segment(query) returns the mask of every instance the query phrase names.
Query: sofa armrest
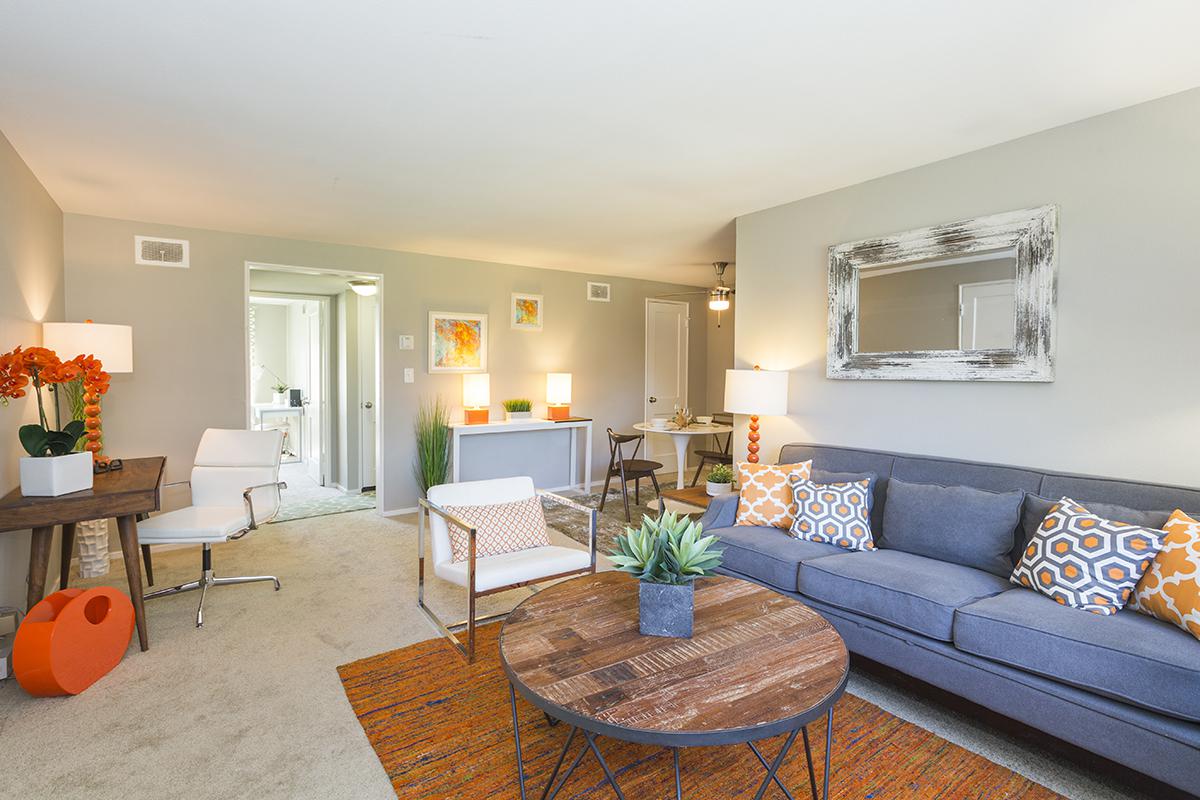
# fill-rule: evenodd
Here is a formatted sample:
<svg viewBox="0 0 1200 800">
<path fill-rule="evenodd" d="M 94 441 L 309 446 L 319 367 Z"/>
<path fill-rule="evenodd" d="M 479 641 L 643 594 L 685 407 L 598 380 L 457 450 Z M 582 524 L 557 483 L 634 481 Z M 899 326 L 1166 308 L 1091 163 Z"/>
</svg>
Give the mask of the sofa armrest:
<svg viewBox="0 0 1200 800">
<path fill-rule="evenodd" d="M 704 530 L 708 530 L 729 527 L 735 523 L 739 494 L 735 492 L 713 497 L 699 521 Z"/>
</svg>

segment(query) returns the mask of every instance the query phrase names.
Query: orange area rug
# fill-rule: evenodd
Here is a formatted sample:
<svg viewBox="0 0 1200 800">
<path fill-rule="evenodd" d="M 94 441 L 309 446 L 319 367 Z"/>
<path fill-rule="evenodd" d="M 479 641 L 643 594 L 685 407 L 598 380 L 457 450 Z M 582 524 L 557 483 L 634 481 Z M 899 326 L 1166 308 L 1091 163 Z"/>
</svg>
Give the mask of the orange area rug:
<svg viewBox="0 0 1200 800">
<path fill-rule="evenodd" d="M 498 661 L 498 624 L 479 629 L 476 664 L 469 665 L 442 640 L 428 641 L 347 664 L 338 669 L 347 697 L 400 799 L 518 798 L 508 685 Z M 964 800 L 968 798 L 1040 800 L 1062 796 L 848 693 L 836 704 L 830 798 L 883 800 L 906 798 Z M 746 746 L 689 748 L 681 751 L 684 797 L 689 799 L 752 798 L 764 773 Z M 627 798 L 674 798 L 672 758 L 667 750 L 601 738 L 598 743 Z M 541 712 L 517 698 L 529 795 L 538 798 L 569 731 L 563 724 L 550 728 Z M 615 797 L 594 758 L 588 754 L 558 797 L 577 800 Z M 796 798 L 810 797 L 803 748 L 799 739 L 779 773 Z M 823 720 L 808 726 L 819 783 L 824 757 L 825 725 Z M 784 740 L 781 736 L 760 746 L 771 760 Z M 572 761 L 583 740 L 578 735 L 566 762 Z M 778 799 L 783 795 L 773 786 L 765 797 Z"/>
</svg>

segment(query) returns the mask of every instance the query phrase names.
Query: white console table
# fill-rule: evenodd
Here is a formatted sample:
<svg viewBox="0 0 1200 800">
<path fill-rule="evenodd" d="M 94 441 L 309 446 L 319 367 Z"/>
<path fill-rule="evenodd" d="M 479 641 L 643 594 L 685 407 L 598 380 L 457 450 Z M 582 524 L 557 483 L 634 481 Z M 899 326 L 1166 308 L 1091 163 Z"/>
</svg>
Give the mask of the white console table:
<svg viewBox="0 0 1200 800">
<path fill-rule="evenodd" d="M 499 421 L 479 424 L 451 423 L 452 440 L 451 445 L 451 481 L 460 482 L 460 446 L 463 437 L 468 436 L 546 431 L 568 429 L 574 434 L 582 433 L 584 441 L 584 479 L 581 485 L 578 479 L 578 435 L 570 435 L 569 440 L 569 487 L 589 491 L 592 484 L 592 419 L 575 419 L 560 421 L 540 419 L 510 421 Z"/>
</svg>

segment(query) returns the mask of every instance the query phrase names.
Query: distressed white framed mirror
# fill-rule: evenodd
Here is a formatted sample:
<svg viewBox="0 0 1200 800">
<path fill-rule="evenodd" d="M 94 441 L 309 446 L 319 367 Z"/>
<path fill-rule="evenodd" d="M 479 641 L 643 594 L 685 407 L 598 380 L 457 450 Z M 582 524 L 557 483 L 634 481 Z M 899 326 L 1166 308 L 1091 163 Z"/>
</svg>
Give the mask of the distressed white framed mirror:
<svg viewBox="0 0 1200 800">
<path fill-rule="evenodd" d="M 827 377 L 841 379 L 982 381 L 1054 381 L 1057 250 L 1057 207 L 1045 206 L 949 223 L 888 236 L 836 245 L 829 249 L 829 300 Z"/>
</svg>

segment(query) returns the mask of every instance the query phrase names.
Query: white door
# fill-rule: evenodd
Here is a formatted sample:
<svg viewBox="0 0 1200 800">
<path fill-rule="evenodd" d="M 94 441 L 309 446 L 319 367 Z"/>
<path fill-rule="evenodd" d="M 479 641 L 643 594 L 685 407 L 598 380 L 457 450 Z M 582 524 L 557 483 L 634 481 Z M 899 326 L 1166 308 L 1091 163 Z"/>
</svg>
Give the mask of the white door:
<svg viewBox="0 0 1200 800">
<path fill-rule="evenodd" d="M 964 284 L 960 285 L 959 350 L 1012 349 L 1015 343 L 1014 303 L 1015 295 L 1015 280 L 1003 280 Z"/>
<path fill-rule="evenodd" d="M 376 297 L 358 297 L 358 314 L 359 326 L 358 337 L 361 420 L 360 428 L 361 478 L 362 489 L 376 486 L 376 429 L 377 397 L 376 354 L 377 312 L 378 306 Z"/>
<path fill-rule="evenodd" d="M 687 407 L 688 322 L 689 306 L 686 302 L 657 300 L 646 300 L 646 319 L 644 422 L 658 415 L 671 415 L 676 407 Z M 649 457 L 664 464 L 665 469 L 674 472 L 677 468 L 674 447 L 669 435 L 647 434 L 643 452 L 648 452 Z"/>
<path fill-rule="evenodd" d="M 305 465 L 308 476 L 319 485 L 324 485 L 322 465 L 323 461 L 323 443 L 322 428 L 325 408 L 323 387 L 322 326 L 321 303 L 309 301 L 304 303 L 304 313 L 307 325 L 306 379 L 304 404 L 305 426 Z"/>
</svg>

